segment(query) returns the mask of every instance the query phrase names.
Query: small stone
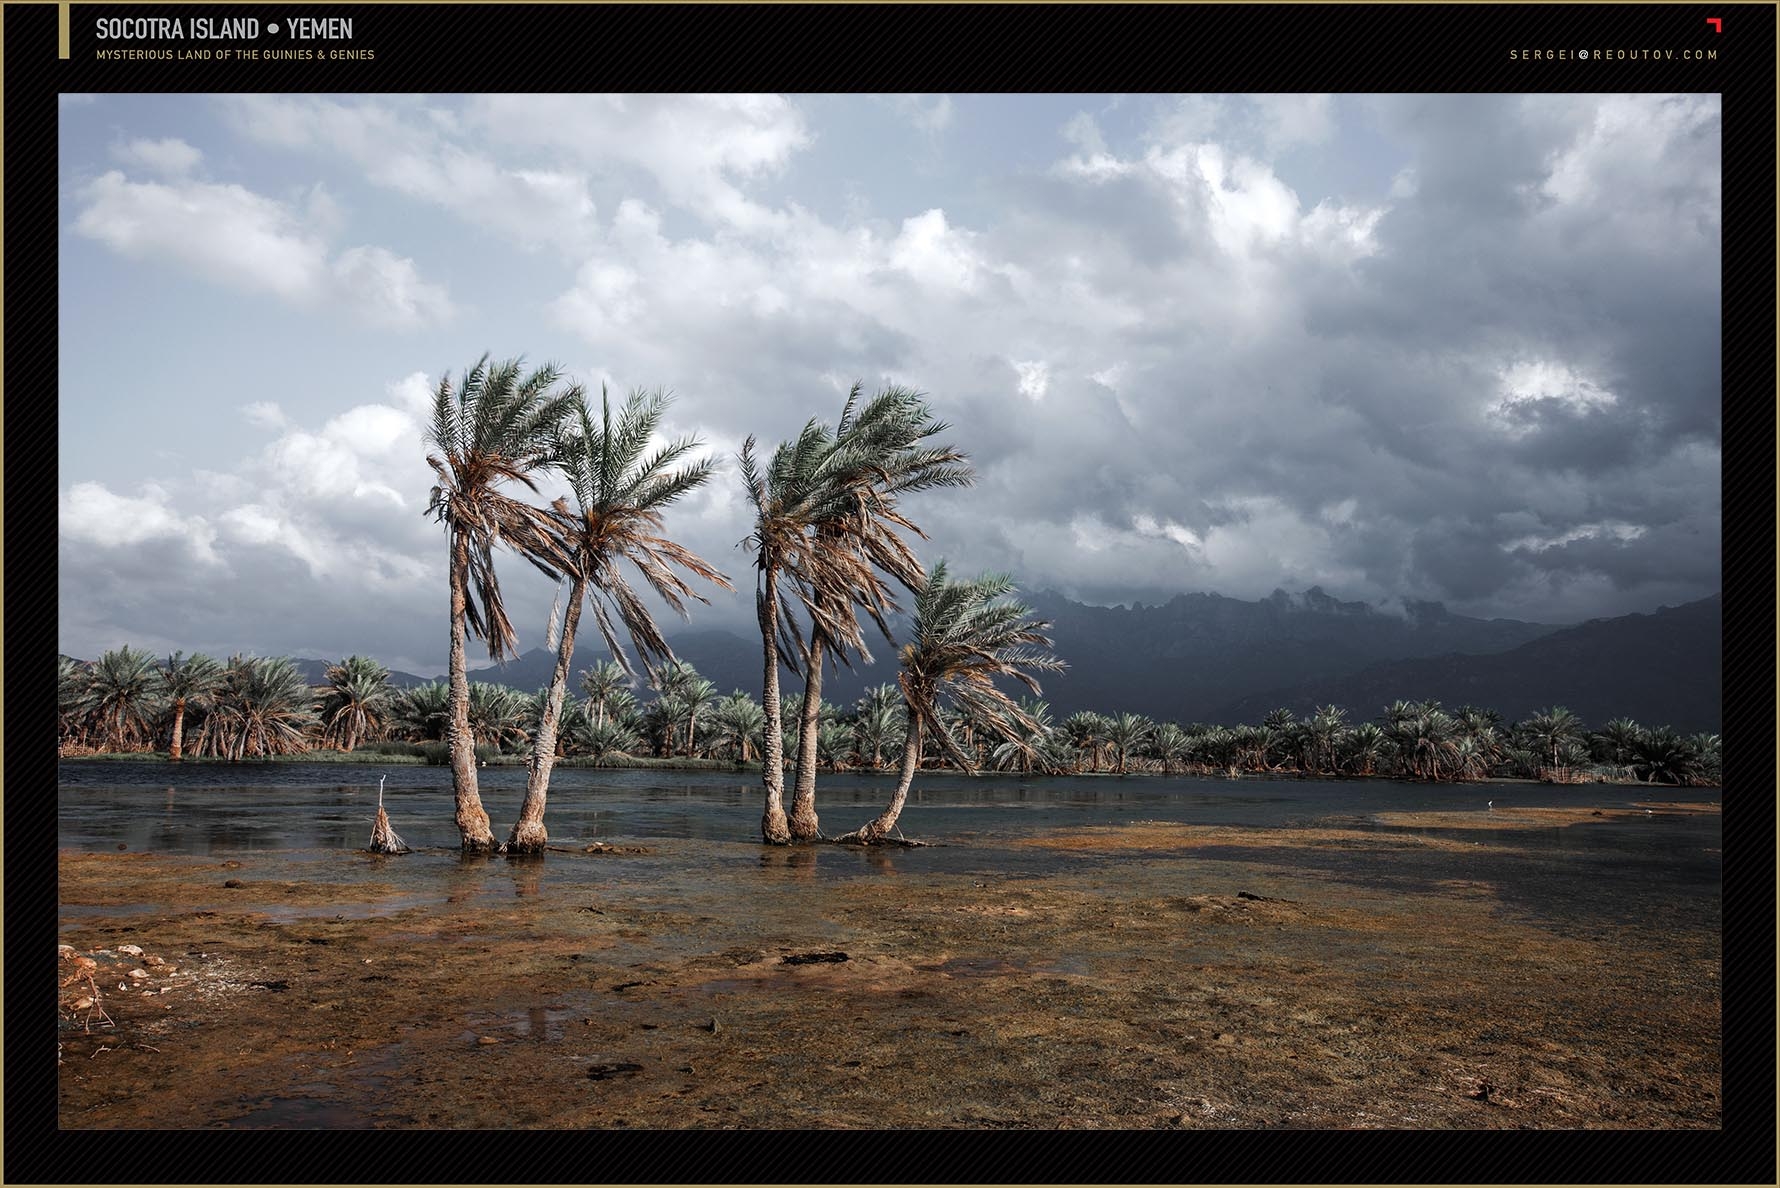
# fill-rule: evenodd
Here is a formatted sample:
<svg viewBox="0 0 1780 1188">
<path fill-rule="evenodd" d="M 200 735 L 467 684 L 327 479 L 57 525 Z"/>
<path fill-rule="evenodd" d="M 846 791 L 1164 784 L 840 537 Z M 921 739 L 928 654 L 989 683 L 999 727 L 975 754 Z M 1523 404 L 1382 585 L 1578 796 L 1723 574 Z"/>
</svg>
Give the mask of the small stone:
<svg viewBox="0 0 1780 1188">
<path fill-rule="evenodd" d="M 1236 1037 L 1229 1033 L 1218 1033 L 1215 1037 L 1215 1041 L 1220 1044 L 1228 1045 L 1232 1045 L 1236 1043 Z"/>
<path fill-rule="evenodd" d="M 502 1042 L 496 1037 L 484 1035 L 478 1038 L 477 1043 L 480 1046 L 487 1046 L 496 1045 Z"/>
<path fill-rule="evenodd" d="M 147 956 L 143 958 L 145 966 L 152 967 L 160 967 L 166 964 L 165 959 L 158 956 Z"/>
<path fill-rule="evenodd" d="M 144 956 L 144 950 L 135 945 L 122 945 L 117 948 L 117 952 L 131 957 L 140 958 Z"/>
<path fill-rule="evenodd" d="M 230 879 L 224 882 L 223 886 L 226 888 L 239 888 L 243 885 L 240 880 Z"/>
<path fill-rule="evenodd" d="M 89 973 L 97 969 L 97 962 L 93 959 L 89 957 L 77 957 L 73 960 L 78 969 L 84 973 Z"/>
<path fill-rule="evenodd" d="M 158 991 L 159 994 L 164 995 L 170 992 L 173 987 L 161 987 Z"/>
<path fill-rule="evenodd" d="M 95 1001 L 92 997 L 83 997 L 76 999 L 72 1005 L 72 1009 L 77 1010 L 86 1010 L 92 1007 Z"/>
<path fill-rule="evenodd" d="M 58 951 L 60 960 L 69 960 L 75 957 L 75 950 L 72 945 L 64 944 L 59 944 Z"/>
<path fill-rule="evenodd" d="M 701 1029 L 714 1034 L 720 1031 L 721 1027 L 720 1021 L 713 1017 L 709 1022 L 701 1026 Z"/>
<path fill-rule="evenodd" d="M 140 982 L 148 980 L 150 976 L 146 970 L 138 968 L 130 970 L 126 976 L 132 981 Z"/>
</svg>

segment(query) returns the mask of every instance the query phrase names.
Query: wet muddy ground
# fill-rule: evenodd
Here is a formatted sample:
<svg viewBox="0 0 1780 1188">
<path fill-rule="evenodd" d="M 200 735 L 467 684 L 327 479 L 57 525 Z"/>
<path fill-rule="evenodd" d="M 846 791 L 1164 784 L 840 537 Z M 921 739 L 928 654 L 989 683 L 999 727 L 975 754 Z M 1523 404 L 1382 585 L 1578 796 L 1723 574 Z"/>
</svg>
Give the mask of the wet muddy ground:
<svg viewBox="0 0 1780 1188">
<path fill-rule="evenodd" d="M 1046 831 L 994 843 L 978 862 L 822 847 L 775 850 L 722 841 L 668 838 L 589 854 L 577 846 L 534 860 L 462 860 L 440 849 L 391 858 L 321 851 L 218 856 L 61 852 L 60 1124 L 64 1127 L 1716 1127 L 1721 1119 L 1718 903 L 1666 906 L 1660 894 L 1620 912 L 1557 912 L 1516 889 L 1514 830 L 1597 830 L 1637 811 L 1581 806 L 1559 814 L 1467 812 L 1277 828 L 1203 827 L 1167 821 Z M 1716 805 L 1658 806 L 1665 813 L 1715 814 Z"/>
</svg>

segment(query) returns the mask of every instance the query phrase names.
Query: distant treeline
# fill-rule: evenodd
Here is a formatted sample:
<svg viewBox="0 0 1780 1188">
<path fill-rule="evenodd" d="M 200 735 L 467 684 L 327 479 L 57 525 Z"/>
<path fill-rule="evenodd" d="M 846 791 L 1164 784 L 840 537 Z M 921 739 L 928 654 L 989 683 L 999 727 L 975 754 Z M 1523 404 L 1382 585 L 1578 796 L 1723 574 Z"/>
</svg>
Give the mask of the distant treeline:
<svg viewBox="0 0 1780 1188">
<path fill-rule="evenodd" d="M 980 769 L 1039 774 L 1119 773 L 1271 773 L 1461 781 L 1512 776 L 1563 783 L 1619 780 L 1712 785 L 1720 781 L 1720 738 L 1615 719 L 1592 728 L 1561 706 L 1510 723 L 1490 709 L 1398 700 L 1372 720 L 1350 720 L 1345 710 L 1329 705 L 1302 719 L 1281 708 L 1250 725 L 1157 722 L 1141 715 L 1080 712 L 1055 721 L 1045 701 L 1021 700 L 1027 725 L 1016 738 L 954 709 L 941 710 L 959 743 Z M 86 664 L 62 656 L 59 683 L 60 754 L 147 753 L 240 760 L 332 752 L 437 764 L 447 763 L 448 690 L 444 682 L 395 690 L 383 665 L 355 655 L 327 668 L 324 685 L 309 686 L 289 658 L 157 656 L 125 646 Z M 767 715 L 759 701 L 741 690 L 725 695 L 682 660 L 652 666 L 640 682 L 608 660 L 578 673 L 579 695 L 566 698 L 556 754 L 603 766 L 726 766 L 760 761 Z M 871 689 L 850 707 L 819 704 L 817 758 L 826 770 L 892 771 L 908 736 L 901 690 L 887 683 Z M 498 763 L 530 755 L 547 695 L 474 682 L 470 687 L 470 726 L 480 759 Z M 794 756 L 802 696 L 781 697 L 782 755 Z M 938 745 L 928 745 L 923 767 L 959 767 Z"/>
</svg>

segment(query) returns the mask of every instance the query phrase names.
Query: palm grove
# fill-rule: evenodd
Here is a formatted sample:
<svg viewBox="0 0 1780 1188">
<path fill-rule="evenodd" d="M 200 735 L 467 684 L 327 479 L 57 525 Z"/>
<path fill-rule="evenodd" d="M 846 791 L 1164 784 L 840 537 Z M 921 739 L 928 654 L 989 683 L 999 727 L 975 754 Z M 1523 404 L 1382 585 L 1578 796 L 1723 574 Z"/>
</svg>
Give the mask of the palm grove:
<svg viewBox="0 0 1780 1188">
<path fill-rule="evenodd" d="M 1616 719 L 1592 731 L 1560 706 L 1511 724 L 1486 709 L 1397 701 L 1375 722 L 1351 722 L 1333 705 L 1300 720 L 1280 709 L 1253 726 L 1185 725 L 1083 711 L 1054 722 L 1035 677 L 1063 666 L 1004 575 L 958 580 L 917 558 L 912 540 L 925 537 L 902 501 L 916 491 L 970 486 L 975 473 L 920 394 L 893 385 L 866 399 L 855 386 L 833 425 L 816 418 L 766 455 L 749 437 L 737 460 L 754 521 L 744 544 L 753 560 L 763 679 L 760 701 L 739 690 L 726 697 L 672 653 L 643 592 L 684 617 L 705 586 L 733 588 L 714 566 L 665 535 L 664 511 L 712 479 L 716 467 L 695 438 L 657 440 L 669 398 L 638 390 L 615 409 L 603 390 L 597 407 L 554 368 L 481 360 L 455 383 L 448 374 L 435 391 L 426 457 L 437 478 L 427 510 L 446 530 L 451 644 L 447 682 L 396 692 L 384 667 L 357 655 L 327 668 L 324 686 L 312 690 L 289 659 L 167 657 L 121 647 L 86 665 L 62 657 L 58 687 L 61 752 L 154 750 L 236 760 L 303 753 L 319 746 L 410 761 L 449 761 L 461 847 L 472 852 L 543 850 L 548 786 L 556 762 L 614 764 L 642 754 L 676 762 L 760 763 L 764 796 L 762 839 L 775 845 L 822 837 L 816 806 L 817 770 L 882 769 L 895 760 L 899 778 L 886 811 L 838 841 L 888 841 L 916 773 L 925 762 L 1020 772 L 1273 772 L 1459 780 L 1514 775 L 1551 780 L 1634 779 L 1682 783 L 1718 781 L 1720 740 Z M 563 588 L 547 631 L 557 656 L 549 685 L 531 696 L 468 679 L 467 644 L 474 634 L 497 662 L 517 651 L 495 564 L 498 552 L 527 562 Z M 523 755 L 527 793 L 505 845 L 498 844 L 478 791 L 478 763 Z M 821 699 L 826 667 L 870 660 L 874 634 L 898 652 L 899 674 L 845 711 Z M 611 658 L 584 670 L 572 696 L 573 653 L 585 609 Z M 572 494 L 544 503 L 536 494 L 545 474 L 560 476 Z M 911 601 L 900 649 L 892 631 L 902 596 Z M 780 665 L 801 678 L 802 690 L 780 690 Z"/>
</svg>

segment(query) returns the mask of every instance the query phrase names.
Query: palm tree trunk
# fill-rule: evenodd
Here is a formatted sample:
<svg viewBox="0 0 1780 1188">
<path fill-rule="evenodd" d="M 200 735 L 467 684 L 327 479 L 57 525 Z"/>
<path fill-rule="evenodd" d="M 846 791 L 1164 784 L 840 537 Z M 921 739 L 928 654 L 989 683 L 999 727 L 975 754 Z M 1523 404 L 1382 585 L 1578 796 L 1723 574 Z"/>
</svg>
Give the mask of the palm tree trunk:
<svg viewBox="0 0 1780 1188">
<path fill-rule="evenodd" d="M 183 697 L 174 702 L 174 718 L 170 746 L 170 760 L 179 762 L 182 758 L 184 717 L 186 708 L 186 701 Z"/>
<path fill-rule="evenodd" d="M 895 825 L 904 806 L 919 764 L 922 750 L 922 734 L 920 720 L 911 713 L 910 724 L 897 786 L 890 804 L 882 814 L 855 833 L 840 839 L 865 844 L 875 844 L 883 839 Z"/>
<path fill-rule="evenodd" d="M 466 663 L 468 542 L 454 531 L 452 543 L 452 562 L 449 576 L 450 594 L 451 634 L 448 674 L 448 717 L 447 736 L 453 779 L 457 823 L 463 851 L 470 853 L 491 853 L 495 846 L 489 819 L 480 799 L 475 762 L 474 739 L 469 718 L 469 686 Z"/>
<path fill-rule="evenodd" d="M 518 819 L 504 848 L 510 853 L 541 853 L 549 839 L 543 822 L 549 780 L 556 756 L 558 731 L 586 583 L 579 575 L 573 583 L 565 615 L 555 668 L 535 740 L 526 793 Z"/>
<path fill-rule="evenodd" d="M 763 638 L 764 663 L 763 686 L 763 707 L 766 719 L 763 742 L 763 778 L 765 793 L 765 805 L 762 823 L 762 839 L 769 844 L 786 845 L 791 839 L 783 803 L 783 748 L 777 652 L 775 645 L 775 616 L 777 605 L 777 568 L 769 564 L 764 569 L 762 595 L 757 604 L 757 615 Z"/>
<path fill-rule="evenodd" d="M 796 755 L 794 797 L 790 817 L 790 827 L 793 839 L 812 840 L 820 836 L 815 804 L 819 725 L 825 646 L 820 631 L 813 630 L 806 662 L 804 698 L 801 711 L 798 747 Z"/>
</svg>

